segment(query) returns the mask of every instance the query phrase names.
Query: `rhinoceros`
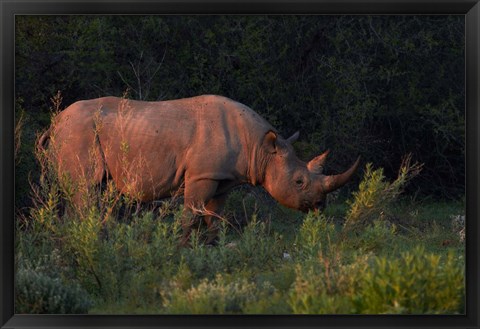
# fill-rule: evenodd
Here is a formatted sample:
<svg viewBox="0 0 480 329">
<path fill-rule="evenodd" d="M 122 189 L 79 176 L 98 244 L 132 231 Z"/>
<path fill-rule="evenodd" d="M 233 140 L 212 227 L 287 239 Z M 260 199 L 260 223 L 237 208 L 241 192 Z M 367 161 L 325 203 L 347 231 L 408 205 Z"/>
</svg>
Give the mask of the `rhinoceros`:
<svg viewBox="0 0 480 329">
<path fill-rule="evenodd" d="M 242 184 L 260 185 L 276 200 L 284 206 L 305 212 L 323 208 L 327 193 L 334 191 L 348 182 L 358 167 L 360 158 L 346 171 L 337 175 L 323 175 L 323 167 L 328 151 L 305 163 L 296 157 L 292 144 L 298 137 L 298 132 L 286 140 L 261 116 L 245 105 L 225 97 L 213 95 L 204 95 L 195 97 L 166 101 L 152 102 L 129 100 L 124 98 L 110 97 L 79 101 L 71 105 L 57 115 L 51 126 L 39 139 L 38 147 L 46 150 L 48 139 L 48 155 L 56 163 L 59 176 L 66 175 L 75 183 L 101 184 L 104 179 L 110 178 L 121 193 L 132 196 L 140 202 L 144 202 L 171 197 L 173 192 L 183 194 L 186 217 L 199 222 L 199 209 L 205 210 L 203 219 L 215 237 L 214 218 L 221 211 L 228 193 L 233 187 Z M 191 230 L 192 220 L 183 220 L 183 241 L 187 241 Z M 75 195 L 75 202 L 81 202 L 81 195 Z"/>
</svg>

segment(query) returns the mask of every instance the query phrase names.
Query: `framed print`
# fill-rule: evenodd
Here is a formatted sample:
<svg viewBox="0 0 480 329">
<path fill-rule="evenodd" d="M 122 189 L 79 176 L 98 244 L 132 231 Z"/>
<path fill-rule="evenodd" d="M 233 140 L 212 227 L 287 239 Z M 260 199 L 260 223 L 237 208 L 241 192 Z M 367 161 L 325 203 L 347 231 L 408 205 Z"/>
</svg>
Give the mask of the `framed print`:
<svg viewBox="0 0 480 329">
<path fill-rule="evenodd" d="M 51 327 L 293 327 L 344 328 L 370 326 L 392 328 L 423 327 L 478 328 L 478 212 L 479 6 L 477 1 L 317 2 L 266 1 L 253 3 L 187 1 L 177 3 L 160 1 L 132 2 L 3 1 L 1 5 L 2 25 L 1 161 L 2 263 L 2 328 Z"/>
</svg>

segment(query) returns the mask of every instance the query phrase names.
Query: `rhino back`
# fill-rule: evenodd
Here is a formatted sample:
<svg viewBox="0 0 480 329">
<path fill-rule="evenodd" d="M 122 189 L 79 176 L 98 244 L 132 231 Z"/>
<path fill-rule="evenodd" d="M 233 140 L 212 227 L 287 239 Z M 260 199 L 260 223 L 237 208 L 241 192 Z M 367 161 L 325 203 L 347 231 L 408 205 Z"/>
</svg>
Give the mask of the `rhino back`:
<svg viewBox="0 0 480 329">
<path fill-rule="evenodd" d="M 265 120 L 252 110 L 244 105 L 224 97 L 207 95 L 192 98 L 188 100 L 195 126 L 194 138 L 187 154 L 187 158 L 190 163 L 190 174 L 198 179 L 211 178 L 209 179 L 243 180 L 251 158 L 251 154 L 261 143 L 263 137 L 268 130 L 273 129 Z"/>
<path fill-rule="evenodd" d="M 250 155 L 260 143 L 267 130 L 274 130 L 266 121 L 248 107 L 224 97 L 207 95 L 171 101 L 153 102 L 124 101 L 110 98 L 102 100 L 100 140 L 105 156 L 108 168 L 118 187 L 126 193 L 128 189 L 144 192 L 144 199 L 150 199 L 169 196 L 172 191 L 178 189 L 186 177 L 191 180 L 211 179 L 244 182 L 251 159 Z"/>
</svg>

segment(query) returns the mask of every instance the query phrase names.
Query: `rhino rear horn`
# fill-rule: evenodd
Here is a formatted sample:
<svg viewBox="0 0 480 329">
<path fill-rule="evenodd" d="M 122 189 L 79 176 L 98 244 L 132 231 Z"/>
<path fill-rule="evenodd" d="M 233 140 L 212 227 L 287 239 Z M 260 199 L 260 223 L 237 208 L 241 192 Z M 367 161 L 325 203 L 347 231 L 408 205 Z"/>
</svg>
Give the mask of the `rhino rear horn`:
<svg viewBox="0 0 480 329">
<path fill-rule="evenodd" d="M 299 131 L 296 132 L 291 136 L 287 139 L 287 143 L 288 141 L 291 145 L 292 144 L 298 139 L 299 135 Z"/>
<path fill-rule="evenodd" d="M 321 174 L 323 171 L 325 162 L 326 162 L 327 157 L 330 152 L 330 150 L 326 150 L 325 152 L 311 160 L 307 165 L 308 170 L 313 173 L 317 174 Z"/>
<path fill-rule="evenodd" d="M 348 170 L 343 173 L 336 175 L 325 176 L 323 184 L 325 193 L 329 193 L 341 187 L 347 183 L 351 178 L 357 169 L 359 165 L 360 161 L 360 156 L 359 156 L 356 161 Z"/>
</svg>

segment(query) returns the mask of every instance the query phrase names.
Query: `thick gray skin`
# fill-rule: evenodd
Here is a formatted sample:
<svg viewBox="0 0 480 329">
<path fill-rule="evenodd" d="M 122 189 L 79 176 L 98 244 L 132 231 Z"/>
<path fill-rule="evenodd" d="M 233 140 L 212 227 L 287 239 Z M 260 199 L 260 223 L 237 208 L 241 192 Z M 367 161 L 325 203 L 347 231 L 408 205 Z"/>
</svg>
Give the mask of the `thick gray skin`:
<svg viewBox="0 0 480 329">
<path fill-rule="evenodd" d="M 185 209 L 197 214 L 203 209 L 217 214 L 221 211 L 227 194 L 234 186 L 242 184 L 262 185 L 278 202 L 288 207 L 305 211 L 321 207 L 324 203 L 326 194 L 346 183 L 358 166 L 358 162 L 345 174 L 334 176 L 323 176 L 321 171 L 326 154 L 320 156 L 307 163 L 302 162 L 295 156 L 291 143 L 297 138 L 298 133 L 287 140 L 283 139 L 271 125 L 247 106 L 220 96 L 206 95 L 184 99 L 158 102 L 142 102 L 110 97 L 76 102 L 59 114 L 51 128 L 38 141 L 41 148 L 49 138 L 50 155 L 57 164 L 60 176 L 67 173 L 76 184 L 87 178 L 87 185 L 99 184 L 107 175 L 113 180 L 118 190 L 133 197 L 139 201 L 148 201 L 169 197 L 176 193 L 184 195 Z M 184 242 L 189 238 L 191 221 L 184 220 Z M 204 219 L 215 235 L 212 215 L 206 215 Z M 81 203 L 81 198 L 77 194 L 75 203 Z"/>
</svg>

